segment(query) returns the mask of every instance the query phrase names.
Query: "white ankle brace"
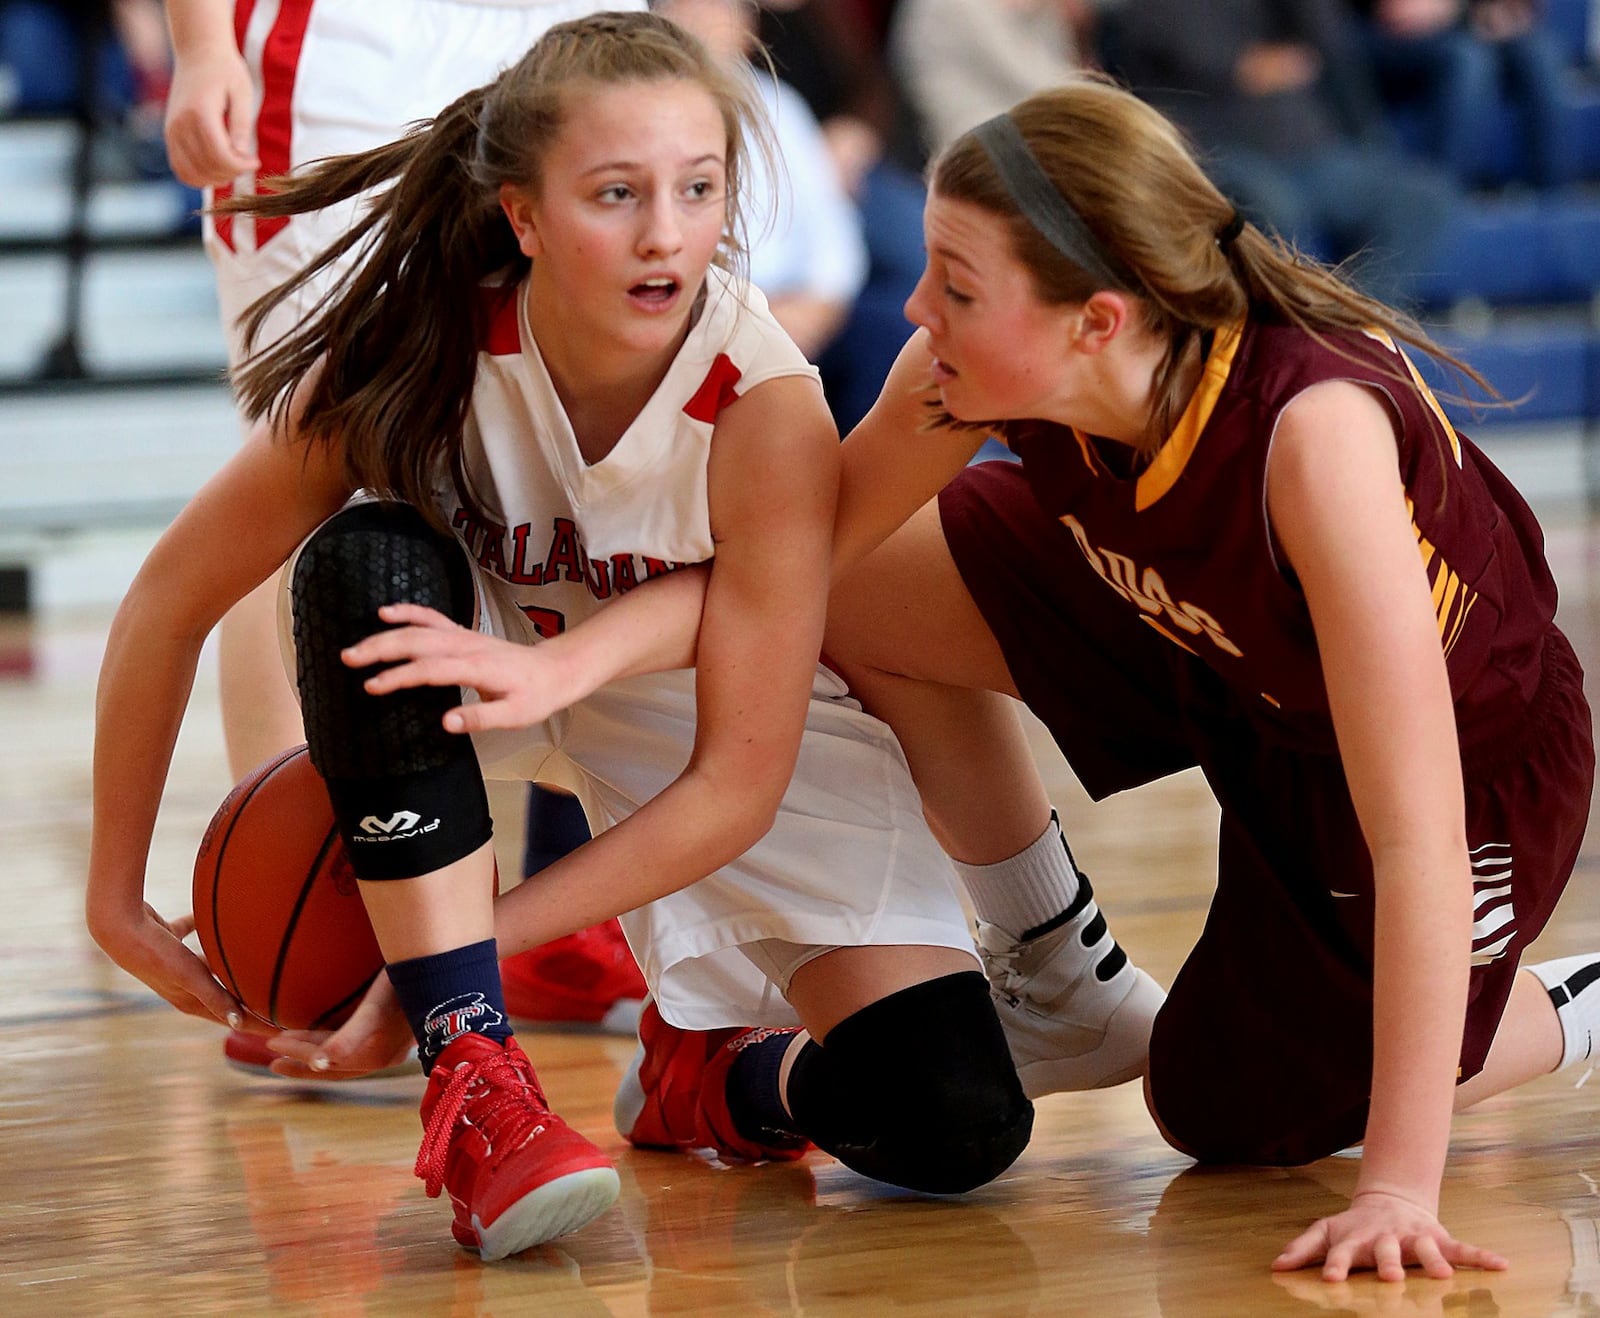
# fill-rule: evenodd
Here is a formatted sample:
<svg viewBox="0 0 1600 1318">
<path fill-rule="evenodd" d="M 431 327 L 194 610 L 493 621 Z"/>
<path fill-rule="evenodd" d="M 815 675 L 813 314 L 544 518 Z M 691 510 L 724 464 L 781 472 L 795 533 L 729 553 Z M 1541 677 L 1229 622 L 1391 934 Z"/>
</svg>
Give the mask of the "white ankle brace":
<svg viewBox="0 0 1600 1318">
<path fill-rule="evenodd" d="M 1600 953 L 1590 952 L 1526 967 L 1548 990 L 1563 1032 L 1563 1055 L 1558 1069 L 1594 1058 L 1596 1041 L 1600 1041 Z"/>
</svg>

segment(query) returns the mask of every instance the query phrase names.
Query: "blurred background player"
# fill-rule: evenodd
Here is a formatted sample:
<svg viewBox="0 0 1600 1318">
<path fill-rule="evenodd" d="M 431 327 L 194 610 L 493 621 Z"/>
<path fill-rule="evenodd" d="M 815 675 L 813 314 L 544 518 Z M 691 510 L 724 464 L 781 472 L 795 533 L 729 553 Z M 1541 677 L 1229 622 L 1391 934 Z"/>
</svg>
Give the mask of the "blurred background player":
<svg viewBox="0 0 1600 1318">
<path fill-rule="evenodd" d="M 751 73 L 772 121 L 778 178 L 772 176 L 757 152 L 748 185 L 751 208 L 750 280 L 766 294 L 772 314 L 811 361 L 818 363 L 843 327 L 867 279 L 868 259 L 862 220 L 819 123 L 805 100 L 793 88 L 758 62 L 749 62 L 757 43 L 757 10 L 748 0 L 659 0 L 655 10 L 694 33 L 721 60 Z"/>
<path fill-rule="evenodd" d="M 861 215 L 869 259 L 867 279 L 838 333 L 818 362 L 830 408 L 841 434 L 847 434 L 873 404 L 903 336 L 903 308 L 922 267 L 922 153 L 912 115 L 883 55 L 882 22 L 859 0 L 761 0 L 756 31 L 783 82 L 804 99 L 821 128 L 840 180 Z"/>
<path fill-rule="evenodd" d="M 1066 83 L 1094 58 L 1095 3 L 1085 0 L 898 0 L 894 7 L 888 43 L 892 65 L 915 111 L 930 155 L 939 153 L 962 133 L 1032 93 Z"/>
</svg>

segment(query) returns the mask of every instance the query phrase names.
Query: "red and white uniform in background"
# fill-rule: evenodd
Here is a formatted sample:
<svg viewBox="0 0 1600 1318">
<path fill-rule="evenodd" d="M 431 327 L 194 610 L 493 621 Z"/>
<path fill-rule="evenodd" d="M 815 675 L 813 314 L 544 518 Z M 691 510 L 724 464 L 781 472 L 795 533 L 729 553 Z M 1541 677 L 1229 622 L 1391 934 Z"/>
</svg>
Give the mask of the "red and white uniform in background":
<svg viewBox="0 0 1600 1318">
<path fill-rule="evenodd" d="M 463 93 L 488 82 L 519 58 L 551 25 L 601 10 L 643 10 L 639 0 L 318 0 L 236 0 L 235 38 L 255 81 L 256 107 L 253 141 L 263 178 L 285 173 L 316 159 L 370 149 L 396 139 L 415 121 L 431 118 Z M 361 204 L 355 200 L 291 219 L 222 216 L 205 221 L 205 243 L 217 273 L 220 309 L 233 366 L 244 356 L 236 322 L 253 300 L 287 280 L 347 229 Z M 256 344 L 263 347 L 293 327 L 348 267 L 341 262 L 274 311 Z M 255 192 L 256 176 L 248 174 L 209 192 L 206 200 Z"/>
</svg>

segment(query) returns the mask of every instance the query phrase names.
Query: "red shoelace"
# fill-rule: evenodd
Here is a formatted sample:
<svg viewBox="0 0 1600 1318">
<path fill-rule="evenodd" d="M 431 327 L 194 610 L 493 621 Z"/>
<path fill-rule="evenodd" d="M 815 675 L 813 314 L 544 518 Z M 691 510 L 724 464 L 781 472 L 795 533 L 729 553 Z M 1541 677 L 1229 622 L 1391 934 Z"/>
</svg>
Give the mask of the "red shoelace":
<svg viewBox="0 0 1600 1318">
<path fill-rule="evenodd" d="M 481 1131 L 491 1147 L 517 1147 L 539 1130 L 550 1113 L 543 1095 L 526 1064 L 517 1056 L 502 1052 L 457 1066 L 429 1116 L 413 1173 L 424 1180 L 426 1195 L 436 1198 L 441 1192 L 452 1134 L 464 1108 L 471 1102 L 470 1123 Z M 472 1092 L 481 1085 L 482 1093 Z"/>
</svg>

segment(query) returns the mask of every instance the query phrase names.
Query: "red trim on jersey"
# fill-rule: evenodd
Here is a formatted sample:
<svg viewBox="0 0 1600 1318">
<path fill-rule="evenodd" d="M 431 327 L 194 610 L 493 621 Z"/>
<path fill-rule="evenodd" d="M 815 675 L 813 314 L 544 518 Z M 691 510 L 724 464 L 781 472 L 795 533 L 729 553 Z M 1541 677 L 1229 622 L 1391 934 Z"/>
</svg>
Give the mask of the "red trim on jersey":
<svg viewBox="0 0 1600 1318">
<path fill-rule="evenodd" d="M 517 295 L 520 285 L 484 285 L 476 288 L 478 337 L 479 350 L 493 356 L 513 356 L 521 353 Z"/>
<path fill-rule="evenodd" d="M 232 213 L 212 216 L 213 230 L 218 240 L 231 252 L 237 252 L 233 234 L 235 217 Z M 232 182 L 213 187 L 211 194 L 212 204 L 232 196 L 235 191 Z"/>
<path fill-rule="evenodd" d="M 738 398 L 736 386 L 743 373 L 725 353 L 719 353 L 712 363 L 703 382 L 682 409 L 690 418 L 709 424 L 714 423 L 720 410 Z"/>
<path fill-rule="evenodd" d="M 281 7 L 267 36 L 262 53 L 262 103 L 257 116 L 257 152 L 260 163 L 259 176 L 286 174 L 291 166 L 292 102 L 299 60 L 309 22 L 313 0 L 282 0 Z M 288 224 L 287 217 L 258 218 L 255 227 L 257 249 L 261 248 Z"/>
<path fill-rule="evenodd" d="M 237 49 L 243 51 L 250 20 L 257 0 L 237 0 L 234 11 L 233 22 Z M 231 252 L 237 252 L 234 236 L 234 215 L 218 215 L 213 217 L 213 230 L 217 239 Z M 234 185 L 230 182 L 214 187 L 211 191 L 211 200 L 213 204 L 234 195 Z"/>
</svg>

